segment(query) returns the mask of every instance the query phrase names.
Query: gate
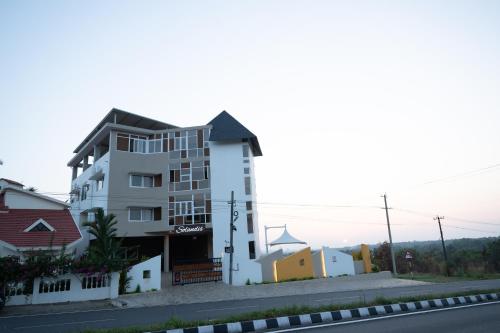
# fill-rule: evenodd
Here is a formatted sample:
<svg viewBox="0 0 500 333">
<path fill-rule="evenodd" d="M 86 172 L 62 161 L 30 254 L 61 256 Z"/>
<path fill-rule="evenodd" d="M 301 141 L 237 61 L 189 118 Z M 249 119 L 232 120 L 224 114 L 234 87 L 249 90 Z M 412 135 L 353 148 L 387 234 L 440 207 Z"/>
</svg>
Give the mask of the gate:
<svg viewBox="0 0 500 333">
<path fill-rule="evenodd" d="M 199 260 L 179 261 L 174 264 L 172 270 L 172 285 L 180 285 L 198 283 L 216 281 L 222 281 L 222 263 L 221 258 L 208 258 L 210 259 Z"/>
</svg>

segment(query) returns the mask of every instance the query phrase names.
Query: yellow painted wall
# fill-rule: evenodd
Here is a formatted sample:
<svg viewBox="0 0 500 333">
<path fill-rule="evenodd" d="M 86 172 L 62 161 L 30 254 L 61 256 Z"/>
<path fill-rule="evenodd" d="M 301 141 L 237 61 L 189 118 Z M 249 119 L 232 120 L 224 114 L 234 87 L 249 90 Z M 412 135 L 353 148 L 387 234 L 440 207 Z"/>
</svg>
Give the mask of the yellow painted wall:
<svg viewBox="0 0 500 333">
<path fill-rule="evenodd" d="M 368 245 L 364 244 L 361 244 L 361 253 L 364 266 L 365 273 L 371 273 L 372 271 L 372 267 L 371 256 L 370 251 Z"/>
<path fill-rule="evenodd" d="M 293 279 L 308 278 L 312 278 L 314 274 L 313 269 L 313 265 L 312 258 L 311 249 L 308 247 L 289 256 L 279 260 L 275 261 L 275 282 Z"/>
</svg>

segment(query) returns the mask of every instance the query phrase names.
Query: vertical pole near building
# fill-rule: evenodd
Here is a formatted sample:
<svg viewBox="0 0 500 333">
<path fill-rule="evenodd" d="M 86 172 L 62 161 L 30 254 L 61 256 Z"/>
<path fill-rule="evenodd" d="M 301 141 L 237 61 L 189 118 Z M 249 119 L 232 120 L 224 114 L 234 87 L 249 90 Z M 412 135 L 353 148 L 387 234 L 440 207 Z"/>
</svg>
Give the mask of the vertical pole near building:
<svg viewBox="0 0 500 333">
<path fill-rule="evenodd" d="M 391 232 L 389 216 L 388 211 L 387 201 L 387 197 L 386 192 L 383 196 L 384 200 L 386 216 L 388 230 L 390 246 L 391 256 L 392 261 L 393 271 L 394 276 L 397 276 L 397 272 L 396 265 L 395 256 L 393 247 L 392 236 Z"/>
<path fill-rule="evenodd" d="M 263 226 L 265 227 L 265 238 L 266 254 L 270 253 L 268 251 L 268 247 L 267 232 L 267 226 Z"/>
<path fill-rule="evenodd" d="M 233 242 L 234 222 L 233 223 L 234 207 L 234 191 L 231 191 L 231 197 L 230 206 L 231 204 L 230 213 L 230 253 L 229 274 L 229 285 L 232 285 L 233 269 L 233 251 L 234 253 Z"/>
<path fill-rule="evenodd" d="M 443 216 L 437 216 L 433 218 L 435 219 L 433 220 L 437 220 L 439 226 L 441 239 L 444 257 L 445 263 L 446 275 L 449 276 L 450 274 L 449 270 L 447 254 L 444 240 L 441 223 L 441 219 L 445 219 L 444 218 Z"/>
</svg>

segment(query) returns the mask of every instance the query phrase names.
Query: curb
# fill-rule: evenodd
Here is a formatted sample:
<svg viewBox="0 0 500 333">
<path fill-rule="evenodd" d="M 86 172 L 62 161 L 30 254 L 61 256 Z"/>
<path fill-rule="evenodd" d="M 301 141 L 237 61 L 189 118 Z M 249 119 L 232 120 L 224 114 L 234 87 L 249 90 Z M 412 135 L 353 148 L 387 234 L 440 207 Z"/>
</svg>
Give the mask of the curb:
<svg viewBox="0 0 500 333">
<path fill-rule="evenodd" d="M 337 321 L 355 318 L 369 317 L 394 313 L 405 312 L 414 312 L 420 310 L 436 308 L 440 308 L 491 301 L 500 299 L 500 293 L 493 293 L 491 294 L 482 294 L 411 302 L 358 308 L 346 310 L 287 316 L 280 317 L 213 325 L 209 325 L 190 328 L 173 329 L 153 332 L 156 333 L 234 333 L 257 332 L 269 329 L 283 329 L 314 324 L 329 323 Z"/>
</svg>

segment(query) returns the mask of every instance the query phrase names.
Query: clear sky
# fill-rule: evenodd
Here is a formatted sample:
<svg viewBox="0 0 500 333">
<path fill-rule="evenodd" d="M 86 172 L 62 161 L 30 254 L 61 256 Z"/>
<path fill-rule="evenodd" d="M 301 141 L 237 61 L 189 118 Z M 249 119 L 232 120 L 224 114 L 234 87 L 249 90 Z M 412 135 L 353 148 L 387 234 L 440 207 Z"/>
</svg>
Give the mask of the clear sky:
<svg viewBox="0 0 500 333">
<path fill-rule="evenodd" d="M 388 193 L 394 241 L 439 239 L 439 231 L 431 215 L 442 214 L 445 238 L 499 236 L 500 167 L 469 173 L 500 163 L 500 6 L 498 1 L 109 1 L 0 1 L 0 160 L 0 177 L 12 178 L 61 198 L 70 188 L 71 171 L 66 165 L 78 144 L 113 106 L 179 126 L 203 125 L 225 109 L 258 135 L 264 155 L 255 160 L 260 226 L 287 224 L 290 233 L 314 246 L 327 245 L 336 247 L 364 242 L 375 243 L 388 239 L 381 194 Z M 269 238 L 277 237 L 279 232 L 274 229 Z"/>
</svg>

